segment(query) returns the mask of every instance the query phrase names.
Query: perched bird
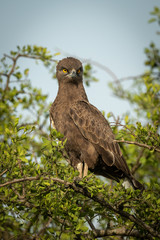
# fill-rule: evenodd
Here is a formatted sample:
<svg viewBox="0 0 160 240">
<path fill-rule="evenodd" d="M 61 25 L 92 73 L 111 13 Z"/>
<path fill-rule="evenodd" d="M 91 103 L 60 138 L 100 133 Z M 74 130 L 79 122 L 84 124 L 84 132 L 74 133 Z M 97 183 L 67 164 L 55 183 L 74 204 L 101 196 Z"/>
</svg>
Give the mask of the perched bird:
<svg viewBox="0 0 160 240">
<path fill-rule="evenodd" d="M 88 169 L 95 174 L 104 176 L 104 177 L 118 181 L 121 179 L 128 179 L 134 189 L 143 189 L 143 185 L 136 180 L 132 175 L 122 154 L 119 146 L 115 139 L 109 124 L 102 114 L 97 108 L 90 104 L 83 86 L 83 70 L 82 63 L 77 59 L 70 57 L 60 60 L 57 66 L 56 76 L 58 80 L 59 88 L 57 96 L 50 109 L 50 117 L 54 127 L 64 135 L 64 139 L 67 139 L 65 146 L 66 152 L 67 152 L 72 166 L 79 171 L 79 177 L 83 177 L 87 175 Z"/>
</svg>

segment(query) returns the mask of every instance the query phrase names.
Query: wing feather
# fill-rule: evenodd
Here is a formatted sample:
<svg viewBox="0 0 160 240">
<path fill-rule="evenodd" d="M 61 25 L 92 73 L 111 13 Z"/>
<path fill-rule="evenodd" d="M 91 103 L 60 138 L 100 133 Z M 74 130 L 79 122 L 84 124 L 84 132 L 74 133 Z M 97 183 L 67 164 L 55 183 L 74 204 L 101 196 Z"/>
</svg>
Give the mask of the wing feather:
<svg viewBox="0 0 160 240">
<path fill-rule="evenodd" d="M 89 103 L 85 101 L 79 101 L 74 104 L 71 107 L 70 111 L 70 115 L 76 125 L 79 129 L 82 135 L 88 140 L 92 143 L 93 143 L 99 153 L 102 157 L 103 161 L 109 166 L 114 166 L 118 169 L 122 170 L 124 173 L 129 174 L 129 170 L 127 165 L 123 157 L 118 144 L 115 140 L 114 136 L 108 122 L 99 110 Z"/>
</svg>

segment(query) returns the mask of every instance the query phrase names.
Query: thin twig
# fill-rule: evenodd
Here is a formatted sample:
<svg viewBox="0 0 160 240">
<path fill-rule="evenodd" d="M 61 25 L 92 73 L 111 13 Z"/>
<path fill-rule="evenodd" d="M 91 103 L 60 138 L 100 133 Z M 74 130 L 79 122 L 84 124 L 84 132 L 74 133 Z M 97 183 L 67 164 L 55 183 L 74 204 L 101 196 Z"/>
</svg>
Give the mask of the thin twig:
<svg viewBox="0 0 160 240">
<path fill-rule="evenodd" d="M 147 237 L 143 235 L 137 230 L 131 230 L 131 231 L 127 229 L 125 227 L 119 228 L 111 229 L 101 230 L 97 229 L 97 234 L 93 236 L 96 238 L 98 238 L 110 236 L 119 236 L 126 237 L 124 236 L 135 237 L 140 238 L 144 237 L 145 240 L 146 238 Z M 92 239 L 90 235 L 91 234 L 85 234 L 86 239 Z M 151 236 L 149 239 L 153 239 Z"/>
<path fill-rule="evenodd" d="M 94 234 L 97 234 L 97 230 L 89 217 L 86 215 L 85 218 L 86 219 Z"/>
<path fill-rule="evenodd" d="M 17 60 L 18 60 L 18 58 L 23 57 L 39 60 L 45 60 L 43 61 L 47 60 L 45 61 L 57 62 L 57 60 L 53 59 L 46 59 L 41 56 L 30 55 L 24 54 L 20 54 L 20 53 L 15 56 L 17 57 L 13 57 L 9 55 L 5 54 L 4 55 L 4 56 L 12 60 L 13 62 L 12 68 L 11 69 L 9 73 L 7 74 L 1 73 L 0 75 L 6 76 L 7 78 L 7 80 L 5 90 L 6 92 L 9 88 L 10 76 L 12 75 L 15 69 Z"/>
<path fill-rule="evenodd" d="M 32 55 L 26 54 L 19 54 L 21 53 L 17 54 L 17 56 L 15 58 L 10 56 L 11 55 L 4 54 L 4 56 L 12 60 L 16 59 L 14 58 L 18 59 L 19 57 L 23 57 L 39 60 L 46 60 L 54 62 L 57 62 L 57 60 L 50 58 L 52 59 L 46 59 L 41 56 Z"/>
<path fill-rule="evenodd" d="M 146 148 L 150 150 L 154 150 L 158 152 L 160 152 L 160 149 L 153 146 L 150 146 L 146 144 L 136 142 L 132 141 L 120 140 L 115 140 L 113 141 L 124 143 L 137 145 L 137 146 Z"/>
<path fill-rule="evenodd" d="M 106 72 L 111 76 L 114 81 L 118 80 L 117 79 L 117 77 L 109 68 L 102 64 L 96 61 L 90 59 L 80 58 L 80 59 L 83 63 L 88 62 L 98 67 Z M 60 49 L 57 50 L 61 52 L 65 55 L 68 56 L 70 56 L 71 54 Z M 77 56 L 72 55 L 73 57 L 77 58 Z"/>
<path fill-rule="evenodd" d="M 17 57 L 13 58 L 12 58 L 9 56 L 7 56 L 13 60 L 13 64 L 11 69 L 7 76 L 7 80 L 5 90 L 3 91 L 7 91 L 9 88 L 10 77 L 13 73 L 15 69 L 16 65 L 16 62 L 18 58 L 18 54 Z"/>
<path fill-rule="evenodd" d="M 0 172 L 0 177 L 5 174 L 8 170 L 9 169 L 5 169 L 1 174 Z"/>
<path fill-rule="evenodd" d="M 12 60 L 14 60 L 14 57 L 11 56 L 7 54 L 4 54 L 4 57 L 6 57 Z"/>
<path fill-rule="evenodd" d="M 4 73 L 1 73 L 0 71 L 0 75 L 3 76 L 8 77 L 8 74 Z"/>
<path fill-rule="evenodd" d="M 108 67 L 104 65 L 99 63 L 99 62 L 92 60 L 88 60 L 90 59 L 84 61 L 89 62 L 92 64 L 105 71 L 105 73 L 106 71 L 108 75 L 109 74 L 115 82 L 116 80 L 117 82 L 117 76 L 112 72 L 114 71 L 111 71 Z"/>
<path fill-rule="evenodd" d="M 140 160 L 143 155 L 143 154 L 145 150 L 145 148 L 141 149 L 141 150 L 137 158 L 136 162 L 131 171 L 132 174 L 134 175 L 134 174 L 141 165 Z"/>
<path fill-rule="evenodd" d="M 57 60 L 50 58 L 52 59 L 47 59 L 42 57 L 42 56 L 31 55 L 23 54 L 19 54 L 19 57 L 24 57 L 38 60 L 42 60 L 46 61 L 57 62 Z"/>
</svg>

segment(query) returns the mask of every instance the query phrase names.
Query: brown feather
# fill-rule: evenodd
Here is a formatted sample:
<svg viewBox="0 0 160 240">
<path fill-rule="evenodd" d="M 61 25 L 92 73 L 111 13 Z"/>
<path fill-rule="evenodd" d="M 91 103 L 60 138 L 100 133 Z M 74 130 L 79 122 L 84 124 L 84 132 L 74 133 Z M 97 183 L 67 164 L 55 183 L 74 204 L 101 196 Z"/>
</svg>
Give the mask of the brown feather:
<svg viewBox="0 0 160 240">
<path fill-rule="evenodd" d="M 72 58 L 67 58 L 60 61 L 57 66 L 57 73 L 56 73 L 59 85 L 59 88 L 57 96 L 50 109 L 50 116 L 56 129 L 62 133 L 67 141 L 65 145 L 66 150 L 69 156 L 71 165 L 76 168 L 81 165 L 78 163 L 87 164 L 89 170 L 97 174 L 119 181 L 119 179 L 127 177 L 135 189 L 138 188 L 142 189 L 143 187 L 131 174 L 126 162 L 122 155 L 118 144 L 115 139 L 109 124 L 100 111 L 95 107 L 89 103 L 82 82 L 82 65 L 79 60 Z M 64 68 L 67 69 L 67 73 L 62 72 Z M 79 69 L 81 74 L 77 73 Z M 72 74 L 74 70 L 74 74 Z"/>
</svg>

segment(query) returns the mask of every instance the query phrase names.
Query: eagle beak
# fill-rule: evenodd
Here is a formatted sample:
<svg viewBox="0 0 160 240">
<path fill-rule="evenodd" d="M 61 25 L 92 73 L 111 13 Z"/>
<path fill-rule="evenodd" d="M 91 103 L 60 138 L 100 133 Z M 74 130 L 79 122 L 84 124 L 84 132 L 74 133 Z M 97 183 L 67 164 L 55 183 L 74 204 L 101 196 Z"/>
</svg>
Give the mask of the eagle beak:
<svg viewBox="0 0 160 240">
<path fill-rule="evenodd" d="M 73 69 L 70 74 L 71 77 L 73 78 L 77 77 L 77 74 L 75 70 Z"/>
</svg>

